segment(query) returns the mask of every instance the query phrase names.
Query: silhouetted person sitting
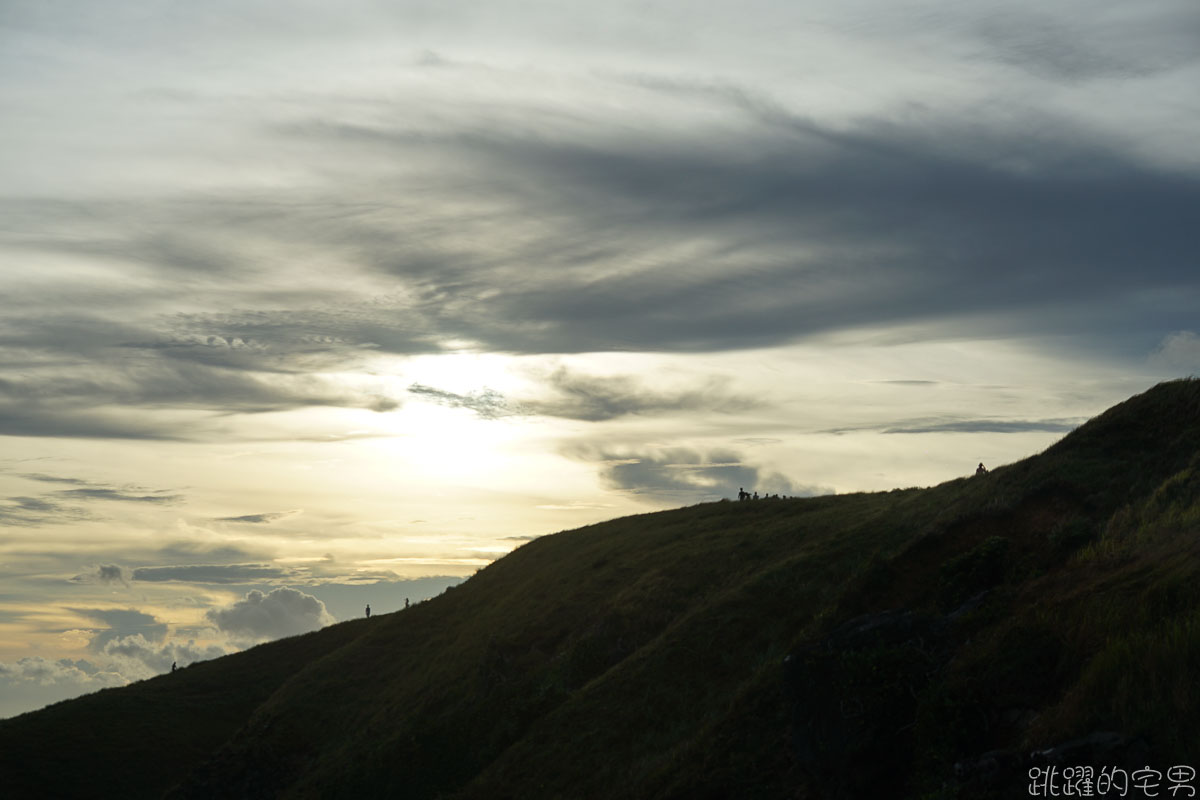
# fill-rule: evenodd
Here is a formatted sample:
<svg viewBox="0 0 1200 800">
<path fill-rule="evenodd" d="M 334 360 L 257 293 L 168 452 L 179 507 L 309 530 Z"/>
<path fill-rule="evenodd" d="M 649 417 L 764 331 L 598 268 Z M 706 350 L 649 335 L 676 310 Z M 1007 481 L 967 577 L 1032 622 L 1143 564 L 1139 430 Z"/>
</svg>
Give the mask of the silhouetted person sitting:
<svg viewBox="0 0 1200 800">
<path fill-rule="evenodd" d="M 982 462 L 978 465 L 975 475 L 979 476 L 987 474 L 988 470 L 985 467 Z"/>
<path fill-rule="evenodd" d="M 371 615 L 371 609 L 369 603 L 366 607 L 365 612 L 366 618 L 369 619 Z"/>
</svg>

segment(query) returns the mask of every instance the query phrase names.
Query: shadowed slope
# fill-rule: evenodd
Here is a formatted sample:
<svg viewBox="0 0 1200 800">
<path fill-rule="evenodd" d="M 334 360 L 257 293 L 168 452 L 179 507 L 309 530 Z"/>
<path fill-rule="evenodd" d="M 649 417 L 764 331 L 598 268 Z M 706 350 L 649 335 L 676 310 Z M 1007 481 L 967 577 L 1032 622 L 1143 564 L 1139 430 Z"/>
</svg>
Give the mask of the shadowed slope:
<svg viewBox="0 0 1200 800">
<path fill-rule="evenodd" d="M 858 561 L 863 542 L 903 535 L 903 525 L 883 519 L 904 493 L 720 505 L 628 518 L 532 542 L 436 600 L 384 619 L 377 630 L 291 679 L 259 712 L 189 797 L 209 794 L 233 773 L 242 776 L 237 791 L 273 793 L 289 787 L 299 796 L 350 797 L 365 791 L 403 791 L 410 796 L 430 796 L 460 787 L 501 754 L 555 715 L 582 715 L 583 724 L 568 731 L 574 745 L 602 755 L 599 764 L 619 766 L 625 753 L 616 747 L 630 736 L 622 711 L 667 723 L 655 708 L 680 704 L 704 715 L 698 679 L 717 681 L 710 691 L 719 697 L 744 668 L 744 660 L 769 657 L 758 649 L 775 639 L 776 657 L 808 616 L 824 601 Z M 744 652 L 709 653 L 709 641 L 682 646 L 696 620 L 733 613 L 748 639 Z M 782 559 L 797 563 L 774 579 L 795 598 L 776 626 L 763 625 L 762 611 L 788 597 L 753 589 Z M 632 697 L 608 698 L 606 686 L 622 686 L 629 674 L 648 681 Z M 707 676 L 700 674 L 706 661 L 729 656 L 727 665 Z M 749 591 L 754 602 L 735 612 L 727 604 Z M 798 590 L 794 577 L 805 569 L 814 572 Z"/>
</svg>

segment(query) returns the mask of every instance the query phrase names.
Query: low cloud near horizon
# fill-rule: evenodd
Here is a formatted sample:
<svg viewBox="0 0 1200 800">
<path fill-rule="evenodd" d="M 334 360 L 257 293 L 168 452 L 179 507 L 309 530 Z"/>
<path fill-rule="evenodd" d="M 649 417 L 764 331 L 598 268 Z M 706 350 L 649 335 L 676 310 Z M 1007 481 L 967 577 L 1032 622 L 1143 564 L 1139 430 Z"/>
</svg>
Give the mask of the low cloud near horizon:
<svg viewBox="0 0 1200 800">
<path fill-rule="evenodd" d="M 221 632 L 237 639 L 257 641 L 269 640 L 314 631 L 335 621 L 322 602 L 313 596 L 289 587 L 281 587 L 266 593 L 256 590 L 249 591 L 243 599 L 226 608 L 209 610 L 205 615 Z"/>
<path fill-rule="evenodd" d="M 32 655 L 9 662 L 0 661 L 0 719 L 52 702 L 107 687 L 120 686 L 168 672 L 173 663 L 183 666 L 235 652 L 257 643 L 316 630 L 336 621 L 322 601 L 305 592 L 285 586 L 267 591 L 253 590 L 230 605 L 209 609 L 205 616 L 212 630 L 191 629 L 191 639 L 172 632 L 166 622 L 136 609 L 69 609 L 86 623 L 100 626 L 71 632 L 86 637 L 89 656 L 82 659 L 49 659 Z M 196 634 L 206 635 L 207 643 L 197 644 Z"/>
<path fill-rule="evenodd" d="M 806 497 L 833 493 L 833 489 L 795 484 L 784 475 L 747 464 L 740 453 L 732 450 L 718 450 L 706 452 L 683 448 L 671 448 L 655 451 L 628 450 L 579 447 L 570 452 L 571 457 L 601 464 L 601 477 L 612 489 L 637 495 L 645 495 L 664 502 L 680 505 L 737 497 L 739 491 L 795 497 Z"/>
</svg>

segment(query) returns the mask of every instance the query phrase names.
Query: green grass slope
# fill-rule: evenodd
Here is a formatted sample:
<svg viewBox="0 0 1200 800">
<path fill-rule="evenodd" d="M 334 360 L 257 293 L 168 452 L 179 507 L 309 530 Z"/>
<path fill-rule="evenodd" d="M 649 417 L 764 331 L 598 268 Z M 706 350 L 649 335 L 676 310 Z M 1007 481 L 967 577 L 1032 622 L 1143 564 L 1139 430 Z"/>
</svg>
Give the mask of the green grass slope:
<svg viewBox="0 0 1200 800">
<path fill-rule="evenodd" d="M 722 502 L 620 519 L 532 541 L 439 597 L 402 612 L 334 627 L 0 723 L 0 773 L 46 796 L 84 796 L 74 775 L 85 772 L 94 798 L 135 772 L 127 752 L 154 763 L 125 796 L 192 798 L 251 797 L 558 798 L 1023 797 L 1031 751 L 1050 750 L 1043 758 L 1116 763 L 1138 759 L 1162 769 L 1200 755 L 1200 697 L 1194 681 L 1200 650 L 1200 380 L 1165 383 L 1106 412 L 1043 453 L 978 478 L 960 479 L 933 488 L 783 501 Z"/>
</svg>

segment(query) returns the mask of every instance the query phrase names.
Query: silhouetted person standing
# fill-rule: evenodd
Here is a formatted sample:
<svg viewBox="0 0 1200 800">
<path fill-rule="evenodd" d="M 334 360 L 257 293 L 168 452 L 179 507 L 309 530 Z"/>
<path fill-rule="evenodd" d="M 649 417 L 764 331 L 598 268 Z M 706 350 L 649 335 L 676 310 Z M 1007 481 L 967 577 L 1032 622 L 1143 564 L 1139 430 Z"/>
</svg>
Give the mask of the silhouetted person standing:
<svg viewBox="0 0 1200 800">
<path fill-rule="evenodd" d="M 409 607 L 409 598 L 406 598 L 405 601 L 405 609 L 408 609 Z"/>
<path fill-rule="evenodd" d="M 985 467 L 982 462 L 978 465 L 975 475 L 979 476 L 987 474 L 988 470 Z"/>
<path fill-rule="evenodd" d="M 177 667 L 177 662 L 173 661 L 173 662 L 171 666 L 171 671 L 172 673 L 176 671 Z"/>
<path fill-rule="evenodd" d="M 371 615 L 371 609 L 369 604 L 368 604 L 365 609 L 365 614 L 367 619 L 369 619 Z"/>
</svg>

